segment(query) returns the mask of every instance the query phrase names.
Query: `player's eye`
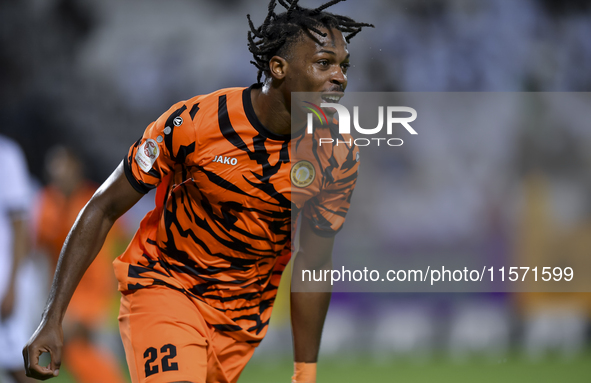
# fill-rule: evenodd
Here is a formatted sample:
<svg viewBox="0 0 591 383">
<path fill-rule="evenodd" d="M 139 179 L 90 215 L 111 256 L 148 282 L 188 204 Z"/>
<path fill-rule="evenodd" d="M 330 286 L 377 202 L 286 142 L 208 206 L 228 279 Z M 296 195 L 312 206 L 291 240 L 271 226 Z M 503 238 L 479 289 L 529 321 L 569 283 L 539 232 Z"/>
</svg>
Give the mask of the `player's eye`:
<svg viewBox="0 0 591 383">
<path fill-rule="evenodd" d="M 319 64 L 322 66 L 326 66 L 325 67 L 329 65 L 329 61 L 325 59 L 321 59 L 323 60 L 319 60 L 318 63 Z"/>
<path fill-rule="evenodd" d="M 350 63 L 343 63 L 341 66 L 342 69 L 345 74 L 350 67 Z"/>
</svg>

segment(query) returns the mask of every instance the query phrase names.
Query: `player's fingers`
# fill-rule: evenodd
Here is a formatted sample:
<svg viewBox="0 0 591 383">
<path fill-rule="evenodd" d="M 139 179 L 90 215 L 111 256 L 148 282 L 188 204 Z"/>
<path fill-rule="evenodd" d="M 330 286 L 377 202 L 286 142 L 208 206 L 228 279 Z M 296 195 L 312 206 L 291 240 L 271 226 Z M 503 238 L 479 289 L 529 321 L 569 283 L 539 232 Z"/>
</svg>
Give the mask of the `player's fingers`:
<svg viewBox="0 0 591 383">
<path fill-rule="evenodd" d="M 29 345 L 23 350 L 23 354 L 25 361 L 25 371 L 27 376 L 40 380 L 45 380 L 55 376 L 59 373 L 59 364 L 61 361 L 61 350 L 60 352 L 59 363 L 55 364 L 53 360 L 54 358 L 51 350 L 45 349 L 43 348 L 37 349 Z M 47 366 L 39 366 L 39 357 L 45 352 L 50 352 L 52 362 Z"/>
<path fill-rule="evenodd" d="M 26 344 L 22 351 L 25 372 L 27 373 L 28 369 L 28 347 Z"/>
<path fill-rule="evenodd" d="M 25 372 L 27 376 L 31 376 L 28 374 L 30 374 L 29 369 L 30 371 L 30 364 L 29 351 L 30 345 L 28 344 L 26 344 L 22 351 L 24 362 Z"/>
<path fill-rule="evenodd" d="M 50 350 L 51 358 L 51 362 L 49 366 L 51 367 L 54 376 L 58 376 L 59 374 L 59 369 L 61 365 L 61 358 L 62 356 L 61 347 L 56 349 L 51 352 Z"/>
</svg>

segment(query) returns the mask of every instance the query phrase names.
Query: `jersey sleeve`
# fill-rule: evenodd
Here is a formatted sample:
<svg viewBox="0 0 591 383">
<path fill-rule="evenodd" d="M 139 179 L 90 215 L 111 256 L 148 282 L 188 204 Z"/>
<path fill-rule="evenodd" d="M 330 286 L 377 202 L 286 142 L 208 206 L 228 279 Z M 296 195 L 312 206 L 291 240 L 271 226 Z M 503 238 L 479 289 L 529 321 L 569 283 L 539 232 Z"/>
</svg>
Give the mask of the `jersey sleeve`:
<svg viewBox="0 0 591 383">
<path fill-rule="evenodd" d="M 359 163 L 359 155 L 357 147 L 353 147 L 348 153 L 341 165 L 331 171 L 332 180 L 328 179 L 318 195 L 310 199 L 303 208 L 303 218 L 309 220 L 313 229 L 319 236 L 326 237 L 330 237 L 336 235 L 341 229 L 345 221 L 357 179 Z"/>
<path fill-rule="evenodd" d="M 184 164 L 188 156 L 195 151 L 196 139 L 195 128 L 190 113 L 182 102 L 175 105 L 146 128 L 142 137 L 131 146 L 127 156 L 124 160 L 125 175 L 136 191 L 144 194 L 157 187 L 165 176 L 174 170 L 175 165 L 180 165 Z"/>
</svg>

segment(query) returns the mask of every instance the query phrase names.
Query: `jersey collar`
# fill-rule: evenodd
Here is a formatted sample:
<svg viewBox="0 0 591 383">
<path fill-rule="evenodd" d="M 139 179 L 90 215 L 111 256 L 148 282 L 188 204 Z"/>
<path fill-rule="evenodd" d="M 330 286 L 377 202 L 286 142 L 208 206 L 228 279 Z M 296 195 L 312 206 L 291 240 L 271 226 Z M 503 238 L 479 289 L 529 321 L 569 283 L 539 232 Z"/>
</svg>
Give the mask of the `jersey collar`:
<svg viewBox="0 0 591 383">
<path fill-rule="evenodd" d="M 243 103 L 246 116 L 252 126 L 263 136 L 269 139 L 280 141 L 289 141 L 291 138 L 291 134 L 286 134 L 284 135 L 275 133 L 267 129 L 260 121 L 256 115 L 252 104 L 251 95 L 251 90 L 256 88 L 260 88 L 262 84 L 254 84 L 249 87 L 245 89 L 242 94 Z"/>
</svg>

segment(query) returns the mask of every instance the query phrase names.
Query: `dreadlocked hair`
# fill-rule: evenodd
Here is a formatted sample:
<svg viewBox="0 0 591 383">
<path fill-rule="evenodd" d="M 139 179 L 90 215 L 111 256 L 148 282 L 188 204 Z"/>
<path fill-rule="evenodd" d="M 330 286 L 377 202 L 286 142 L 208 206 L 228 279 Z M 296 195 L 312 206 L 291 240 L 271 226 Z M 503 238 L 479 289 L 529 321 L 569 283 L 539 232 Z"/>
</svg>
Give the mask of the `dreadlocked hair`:
<svg viewBox="0 0 591 383">
<path fill-rule="evenodd" d="M 347 43 L 365 27 L 375 27 L 371 24 L 356 22 L 349 17 L 323 12 L 327 8 L 344 0 L 332 0 L 317 8 L 311 9 L 300 7 L 297 0 L 271 0 L 268 6 L 268 13 L 262 25 L 255 29 L 249 13 L 247 17 L 250 29 L 248 33 L 248 47 L 254 58 L 251 62 L 258 70 L 256 82 L 261 83 L 262 74 L 269 71 L 269 61 L 273 56 L 285 54 L 292 42 L 296 41 L 302 31 L 313 32 L 325 38 L 327 33 L 321 32 L 319 28 L 336 29 L 344 33 Z M 287 10 L 281 14 L 274 13 L 278 3 Z"/>
</svg>

